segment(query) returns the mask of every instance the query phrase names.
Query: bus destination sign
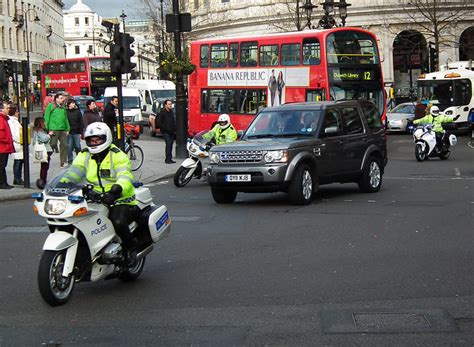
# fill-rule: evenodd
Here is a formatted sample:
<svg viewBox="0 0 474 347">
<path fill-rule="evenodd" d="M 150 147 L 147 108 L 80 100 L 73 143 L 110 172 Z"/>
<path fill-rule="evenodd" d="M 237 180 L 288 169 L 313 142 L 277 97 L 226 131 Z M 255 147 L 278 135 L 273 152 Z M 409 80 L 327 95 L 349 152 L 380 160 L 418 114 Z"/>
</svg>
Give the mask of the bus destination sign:
<svg viewBox="0 0 474 347">
<path fill-rule="evenodd" d="M 379 80 L 377 70 L 371 69 L 358 69 L 336 68 L 329 68 L 329 79 L 334 82 L 339 82 L 362 81 L 370 81 Z"/>
</svg>

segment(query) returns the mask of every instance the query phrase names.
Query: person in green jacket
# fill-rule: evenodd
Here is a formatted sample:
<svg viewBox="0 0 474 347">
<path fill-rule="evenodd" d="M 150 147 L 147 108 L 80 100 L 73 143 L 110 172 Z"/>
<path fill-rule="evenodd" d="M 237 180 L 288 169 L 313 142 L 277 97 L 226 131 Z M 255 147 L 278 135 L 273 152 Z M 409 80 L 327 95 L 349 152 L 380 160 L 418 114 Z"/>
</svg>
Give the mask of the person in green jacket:
<svg viewBox="0 0 474 347">
<path fill-rule="evenodd" d="M 65 101 L 66 97 L 62 94 L 59 93 L 54 96 L 54 100 L 46 108 L 44 116 L 46 129 L 51 138 L 50 144 L 53 148 L 57 148 L 58 141 L 60 145 L 60 164 L 63 169 L 67 164 L 67 136 L 70 130 L 70 125 L 68 120 L 67 113 L 65 106 Z"/>
<path fill-rule="evenodd" d="M 87 147 L 78 154 L 71 165 L 62 175 L 60 182 L 66 183 L 70 182 L 78 184 L 84 181 L 92 185 L 95 192 L 103 195 L 102 202 L 109 207 L 109 218 L 113 224 L 115 231 L 120 237 L 129 263 L 133 263 L 136 255 L 137 241 L 129 229 L 129 225 L 139 213 L 138 203 L 135 196 L 134 179 L 129 158 L 126 154 L 113 144 L 113 136 L 111 130 L 107 124 L 100 122 L 95 122 L 88 125 L 84 133 L 84 137 Z"/>
<path fill-rule="evenodd" d="M 216 145 L 234 142 L 237 140 L 238 135 L 236 130 L 233 126 L 230 121 L 230 116 L 227 114 L 221 114 L 218 119 L 217 123 L 210 131 L 203 135 L 203 139 L 204 138 L 209 141 L 213 139 Z"/>
<path fill-rule="evenodd" d="M 413 124 L 417 125 L 420 124 L 432 124 L 436 135 L 437 146 L 441 146 L 443 143 L 443 138 L 445 134 L 445 131 L 442 124 L 452 122 L 459 117 L 452 117 L 440 114 L 439 106 L 433 105 L 430 109 L 429 114 L 422 118 L 413 121 Z"/>
</svg>

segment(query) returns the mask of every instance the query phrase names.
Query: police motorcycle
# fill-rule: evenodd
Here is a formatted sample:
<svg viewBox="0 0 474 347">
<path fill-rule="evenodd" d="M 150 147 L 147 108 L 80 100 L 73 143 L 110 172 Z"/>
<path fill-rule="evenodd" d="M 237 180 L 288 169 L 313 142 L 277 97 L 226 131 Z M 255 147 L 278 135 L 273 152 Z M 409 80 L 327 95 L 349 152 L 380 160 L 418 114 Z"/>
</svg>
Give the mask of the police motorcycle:
<svg viewBox="0 0 474 347">
<path fill-rule="evenodd" d="M 51 180 L 42 193 L 33 193 L 35 213 L 46 219 L 50 232 L 44 244 L 38 271 L 38 283 L 40 294 L 49 305 L 56 306 L 66 303 L 71 296 L 75 283 L 86 281 L 96 282 L 103 279 L 119 278 L 123 281 L 132 281 L 139 277 L 144 267 L 146 256 L 153 250 L 154 244 L 169 234 L 171 221 L 166 205 L 158 206 L 154 204 L 150 191 L 137 181 L 134 185 L 140 213 L 130 225 L 130 230 L 138 241 L 137 256 L 128 262 L 121 245 L 121 241 L 108 217 L 108 207 L 102 203 L 103 194 L 99 194 L 83 182 L 76 184 L 71 182 L 65 183 L 61 181 L 64 171 Z"/>
<path fill-rule="evenodd" d="M 209 162 L 209 150 L 214 144 L 212 141 L 208 140 L 203 137 L 208 131 L 205 130 L 198 133 L 192 139 L 188 139 L 187 146 L 189 157 L 183 161 L 174 176 L 174 184 L 178 187 L 184 187 L 190 182 L 192 178 L 200 179 L 202 177 L 206 177 L 207 169 Z"/>
<path fill-rule="evenodd" d="M 439 145 L 437 144 L 436 137 L 436 133 L 433 129 L 433 124 L 427 124 L 422 126 L 418 126 L 417 128 L 410 127 L 409 129 L 413 131 L 413 136 L 415 144 L 415 156 L 418 162 L 426 160 L 430 157 L 438 157 L 442 160 L 447 160 L 450 156 L 450 146 L 455 146 L 457 142 L 457 138 L 454 134 L 450 134 L 447 142 L 444 136 L 448 136 L 445 131 Z"/>
</svg>

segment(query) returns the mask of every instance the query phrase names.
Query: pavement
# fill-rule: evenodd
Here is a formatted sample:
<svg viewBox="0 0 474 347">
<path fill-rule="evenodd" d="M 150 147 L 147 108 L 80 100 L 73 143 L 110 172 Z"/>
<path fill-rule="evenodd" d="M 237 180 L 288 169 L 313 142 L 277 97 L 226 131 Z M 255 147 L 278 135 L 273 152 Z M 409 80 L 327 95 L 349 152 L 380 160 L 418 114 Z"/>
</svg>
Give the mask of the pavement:
<svg viewBox="0 0 474 347">
<path fill-rule="evenodd" d="M 141 168 L 133 173 L 136 180 L 148 184 L 161 179 L 172 177 L 179 167 L 182 160 L 173 158 L 177 162 L 174 164 L 165 164 L 165 144 L 162 138 L 157 139 L 152 139 L 151 141 L 135 140 L 135 144 L 141 147 L 144 152 L 144 162 Z M 36 186 L 36 180 L 39 178 L 40 164 L 34 163 L 31 158 L 32 148 L 30 146 L 30 188 L 25 188 L 22 186 L 14 186 L 14 188 L 9 190 L 0 190 L 0 202 L 7 201 L 25 199 L 31 198 L 32 193 L 41 191 Z M 48 174 L 48 179 L 50 179 L 62 171 L 59 161 L 59 154 L 54 153 L 52 157 Z M 10 157 L 6 168 L 8 183 L 13 186 L 13 159 Z M 86 145 L 82 143 L 83 148 Z"/>
</svg>

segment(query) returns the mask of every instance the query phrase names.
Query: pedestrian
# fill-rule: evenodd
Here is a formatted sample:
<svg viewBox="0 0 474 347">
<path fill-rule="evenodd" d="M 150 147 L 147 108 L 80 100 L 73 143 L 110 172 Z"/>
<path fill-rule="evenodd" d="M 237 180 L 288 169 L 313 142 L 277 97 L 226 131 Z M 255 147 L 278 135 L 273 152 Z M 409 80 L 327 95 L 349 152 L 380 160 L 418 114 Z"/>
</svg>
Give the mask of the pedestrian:
<svg viewBox="0 0 474 347">
<path fill-rule="evenodd" d="M 119 100 L 117 96 L 112 96 L 111 100 L 109 102 L 105 107 L 103 114 L 103 122 L 107 124 L 111 130 L 113 135 L 114 142 L 117 146 L 117 120 L 118 110 Z"/>
<path fill-rule="evenodd" d="M 73 99 L 69 99 L 67 103 L 67 115 L 70 126 L 70 131 L 67 137 L 68 151 L 67 159 L 69 165 L 72 164 L 73 158 L 73 151 L 75 151 L 76 155 L 81 151 L 81 136 L 83 132 L 83 122 L 82 115 L 76 103 Z"/>
<path fill-rule="evenodd" d="M 6 167 L 8 162 L 8 158 L 11 153 L 14 153 L 14 149 L 13 140 L 9 124 L 8 123 L 8 117 L 6 113 L 8 108 L 8 103 L 4 103 L 3 109 L 0 113 L 0 189 L 10 189 L 14 187 L 9 185 L 8 186 L 6 171 Z"/>
<path fill-rule="evenodd" d="M 101 117 L 98 111 L 96 103 L 94 100 L 87 100 L 86 105 L 86 109 L 83 116 L 83 129 L 85 130 L 89 124 L 97 122 L 102 122 Z"/>
<path fill-rule="evenodd" d="M 52 148 L 56 147 L 59 141 L 60 149 L 60 164 L 61 168 L 67 167 L 67 136 L 70 130 L 70 125 L 68 119 L 66 110 L 64 106 L 65 100 L 65 96 L 59 93 L 54 96 L 54 101 L 47 106 L 44 116 L 45 124 L 47 131 L 51 138 L 50 140 L 50 144 Z"/>
<path fill-rule="evenodd" d="M 48 156 L 48 162 L 41 162 L 40 171 L 40 178 L 36 182 L 37 187 L 40 189 L 44 189 L 47 181 L 47 175 L 49 168 L 50 161 L 53 151 L 51 147 L 50 142 L 51 137 L 46 130 L 44 117 L 35 117 L 32 135 L 32 141 L 33 147 L 37 143 L 41 143 L 45 145 Z"/>
<path fill-rule="evenodd" d="M 172 160 L 172 154 L 173 142 L 175 137 L 176 131 L 176 123 L 174 115 L 172 109 L 172 104 L 171 100 L 167 99 L 164 104 L 165 105 L 158 116 L 156 126 L 158 129 L 159 127 L 165 141 L 165 164 L 171 164 L 176 162 Z"/>
<path fill-rule="evenodd" d="M 15 152 L 11 154 L 14 161 L 13 168 L 14 181 L 13 182 L 14 185 L 23 185 L 24 181 L 22 180 L 23 158 L 23 147 L 21 141 L 22 130 L 22 126 L 19 121 L 19 113 L 14 105 L 10 104 L 8 111 L 9 120 L 8 121 L 10 128 L 12 136 L 14 147 Z"/>
</svg>

